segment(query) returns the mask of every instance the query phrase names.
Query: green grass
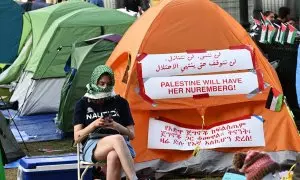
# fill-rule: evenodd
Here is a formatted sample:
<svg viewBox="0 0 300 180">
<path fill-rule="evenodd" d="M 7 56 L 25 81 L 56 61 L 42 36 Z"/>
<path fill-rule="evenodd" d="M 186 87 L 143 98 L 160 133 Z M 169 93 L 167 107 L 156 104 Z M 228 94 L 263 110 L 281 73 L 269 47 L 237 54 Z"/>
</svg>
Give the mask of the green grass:
<svg viewBox="0 0 300 180">
<path fill-rule="evenodd" d="M 55 155 L 59 154 L 76 153 L 76 147 L 72 147 L 72 139 L 64 139 L 66 140 L 52 141 L 42 142 L 30 143 L 26 143 L 26 145 L 29 151 L 29 154 L 26 150 L 25 146 L 22 143 L 21 146 L 22 148 L 26 154 L 31 156 L 44 155 Z M 16 180 L 17 174 L 17 169 L 6 169 L 5 172 L 6 176 L 6 180 Z M 216 177 L 207 177 L 205 178 L 198 178 L 196 179 L 209 180 L 221 180 L 221 178 L 220 177 L 214 178 Z M 61 150 L 58 152 L 44 152 L 38 151 L 42 149 L 57 150 Z M 181 178 L 173 178 L 176 179 L 183 179 Z M 190 178 L 188 179 L 192 179 L 194 178 Z"/>
</svg>

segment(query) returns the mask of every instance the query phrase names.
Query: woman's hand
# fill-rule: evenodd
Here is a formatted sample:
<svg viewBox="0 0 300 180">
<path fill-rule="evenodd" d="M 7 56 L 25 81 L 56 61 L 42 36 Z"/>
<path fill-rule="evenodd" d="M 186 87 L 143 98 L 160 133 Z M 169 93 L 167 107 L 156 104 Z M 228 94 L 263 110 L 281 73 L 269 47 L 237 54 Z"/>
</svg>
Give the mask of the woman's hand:
<svg viewBox="0 0 300 180">
<path fill-rule="evenodd" d="M 116 127 L 118 123 L 113 120 L 112 118 L 108 117 L 104 119 L 104 125 L 103 126 L 112 128 L 117 130 Z"/>
<path fill-rule="evenodd" d="M 91 126 L 95 129 L 99 127 L 105 126 L 106 121 L 102 118 L 99 118 L 95 120 L 91 123 Z"/>
<path fill-rule="evenodd" d="M 105 119 L 105 123 L 104 125 L 105 127 L 109 127 L 115 129 L 121 133 L 121 134 L 126 135 L 132 140 L 133 138 L 134 140 L 134 126 L 132 125 L 125 127 L 122 125 L 116 122 L 111 118 L 107 119 Z"/>
</svg>

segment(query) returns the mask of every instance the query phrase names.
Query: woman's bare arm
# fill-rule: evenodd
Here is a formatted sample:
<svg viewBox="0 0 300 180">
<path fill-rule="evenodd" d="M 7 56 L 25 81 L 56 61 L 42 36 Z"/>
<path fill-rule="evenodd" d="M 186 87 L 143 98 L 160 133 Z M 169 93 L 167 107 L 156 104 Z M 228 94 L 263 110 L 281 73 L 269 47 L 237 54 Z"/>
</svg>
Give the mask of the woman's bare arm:
<svg viewBox="0 0 300 180">
<path fill-rule="evenodd" d="M 126 135 L 128 136 L 130 140 L 133 140 L 135 137 L 134 127 L 135 126 L 131 125 L 125 127 L 118 123 L 114 122 L 114 125 L 113 125 L 115 129 L 117 129 L 121 134 Z"/>
<path fill-rule="evenodd" d="M 93 132 L 96 128 L 104 125 L 105 124 L 103 119 L 101 118 L 99 118 L 97 119 L 87 126 L 88 127 L 83 128 L 83 124 L 79 124 L 74 126 L 74 139 L 75 143 L 79 143 L 80 142 L 87 136 L 88 136 L 89 133 Z"/>
</svg>

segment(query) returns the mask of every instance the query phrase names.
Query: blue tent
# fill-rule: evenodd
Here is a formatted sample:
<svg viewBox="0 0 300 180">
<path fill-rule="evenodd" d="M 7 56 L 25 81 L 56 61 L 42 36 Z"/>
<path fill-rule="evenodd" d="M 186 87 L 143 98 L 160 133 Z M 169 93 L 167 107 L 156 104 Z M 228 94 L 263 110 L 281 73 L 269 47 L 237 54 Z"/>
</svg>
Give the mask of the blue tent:
<svg viewBox="0 0 300 180">
<path fill-rule="evenodd" d="M 22 32 L 23 20 L 23 9 L 15 2 L 11 0 L 0 0 L 0 38 L 1 39 L 0 44 L 0 63 L 5 64 L 10 64 L 14 61 L 18 54 L 18 50 Z"/>
</svg>

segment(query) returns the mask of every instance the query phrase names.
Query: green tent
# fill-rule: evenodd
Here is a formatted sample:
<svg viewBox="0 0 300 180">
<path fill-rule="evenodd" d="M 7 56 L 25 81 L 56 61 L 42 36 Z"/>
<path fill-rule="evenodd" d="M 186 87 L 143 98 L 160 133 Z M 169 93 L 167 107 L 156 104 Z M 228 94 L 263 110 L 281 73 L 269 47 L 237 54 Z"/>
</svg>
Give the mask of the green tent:
<svg viewBox="0 0 300 180">
<path fill-rule="evenodd" d="M 20 60 L 20 65 L 17 67 L 24 66 L 17 85 L 10 101 L 13 102 L 17 101 L 19 106 L 20 115 L 27 115 L 41 113 L 50 113 L 57 112 L 59 108 L 60 97 L 59 94 L 64 82 L 66 74 L 64 71 L 64 67 L 67 60 L 70 56 L 72 48 L 72 44 L 103 35 L 113 33 L 123 35 L 135 20 L 135 18 L 114 9 L 109 9 L 101 8 L 92 5 L 92 6 L 72 11 L 54 20 L 48 27 L 43 30 L 37 30 L 41 33 L 38 43 L 34 37 L 40 36 L 38 35 L 34 35 L 34 25 L 33 32 L 32 48 L 30 52 L 26 51 L 29 57 L 25 60 Z M 36 11 L 45 11 L 49 8 L 53 8 L 57 6 L 51 6 Z M 77 3 L 86 4 L 85 2 L 75 2 Z"/>
<path fill-rule="evenodd" d="M 0 153 L 0 180 L 5 180 L 5 173 L 4 168 L 2 162 L 1 155 L 1 151 Z"/>
<path fill-rule="evenodd" d="M 2 153 L 5 153 L 1 151 L 1 147 L 0 148 L 0 180 L 5 180 L 5 176 L 4 165 L 2 158 Z M 0 145 L 1 146 L 1 143 Z"/>
<path fill-rule="evenodd" d="M 55 5 L 45 8 L 27 12 L 23 16 L 23 21 L 22 34 L 20 42 L 19 51 L 19 56 L 14 60 L 13 64 L 8 68 L 4 74 L 0 74 L 0 85 L 7 84 L 13 81 L 16 81 L 25 65 L 29 57 L 29 53 L 35 50 L 37 45 L 39 42 L 41 37 L 47 30 L 52 24 L 55 20 L 73 11 L 86 8 L 95 7 L 95 6 L 89 3 L 72 1 L 74 2 L 67 2 L 59 3 Z"/>
<path fill-rule="evenodd" d="M 59 3 L 55 5 L 40 9 L 32 11 L 29 12 L 31 24 L 32 24 L 33 44 L 33 48 L 36 48 L 42 35 L 43 35 L 54 22 L 56 20 L 65 15 L 77 10 L 82 9 L 93 7 L 95 7 L 95 6 L 89 3 L 77 1 L 73 1 L 69 2 L 65 2 Z"/>
<path fill-rule="evenodd" d="M 111 9 L 100 8 L 95 6 L 96 7 L 82 9 L 72 12 L 56 20 L 49 28 L 40 40 L 36 49 L 33 53 L 26 67 L 26 71 L 34 72 L 34 79 L 57 77 L 64 77 L 65 75 L 63 68 L 71 50 L 71 44 L 75 42 L 79 42 L 89 38 L 110 33 L 114 33 L 123 34 L 133 22 L 135 18 L 115 10 Z"/>
<path fill-rule="evenodd" d="M 97 65 L 105 64 L 110 55 L 114 49 L 117 43 L 121 37 L 117 35 L 105 35 L 100 37 L 78 43 L 74 45 L 71 60 L 71 70 L 68 74 L 65 82 L 62 89 L 61 94 L 61 99 L 59 108 L 58 119 L 58 123 L 59 127 L 63 132 L 68 133 L 73 131 L 72 121 L 74 108 L 75 103 L 83 96 L 86 90 L 86 85 L 89 81 L 92 71 Z"/>
</svg>

